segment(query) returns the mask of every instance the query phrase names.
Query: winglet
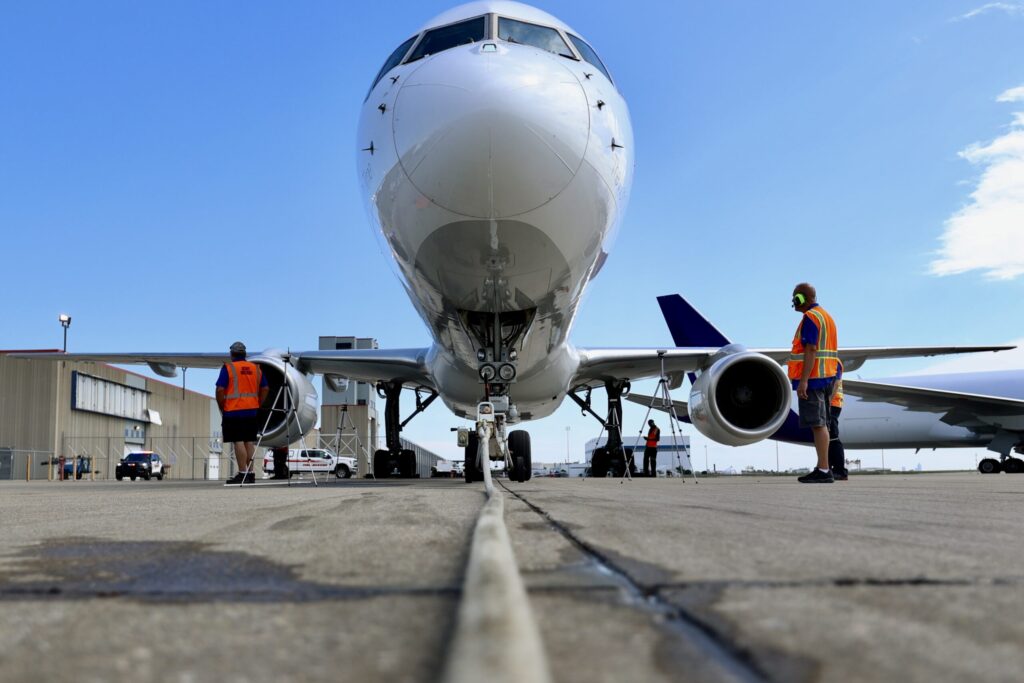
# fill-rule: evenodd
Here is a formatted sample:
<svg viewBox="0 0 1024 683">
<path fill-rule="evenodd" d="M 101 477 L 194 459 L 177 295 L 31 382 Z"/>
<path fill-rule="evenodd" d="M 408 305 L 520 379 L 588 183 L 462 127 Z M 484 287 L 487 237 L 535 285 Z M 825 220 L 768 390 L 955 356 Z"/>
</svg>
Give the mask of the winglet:
<svg viewBox="0 0 1024 683">
<path fill-rule="evenodd" d="M 657 297 L 667 325 L 677 347 L 720 347 L 730 344 L 729 340 L 708 320 L 680 295 L 672 294 Z"/>
</svg>

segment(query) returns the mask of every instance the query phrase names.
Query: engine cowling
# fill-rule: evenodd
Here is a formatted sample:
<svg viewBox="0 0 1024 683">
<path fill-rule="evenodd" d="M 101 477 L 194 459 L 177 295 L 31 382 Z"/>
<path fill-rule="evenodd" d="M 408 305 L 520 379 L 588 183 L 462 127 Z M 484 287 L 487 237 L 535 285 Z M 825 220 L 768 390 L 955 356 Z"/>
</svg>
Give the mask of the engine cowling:
<svg viewBox="0 0 1024 683">
<path fill-rule="evenodd" d="M 766 356 L 750 351 L 738 344 L 722 348 L 712 359 L 693 384 L 689 400 L 688 412 L 693 425 L 704 435 L 720 443 L 733 446 L 748 445 L 769 437 L 783 424 L 790 410 L 792 388 L 787 375 L 779 364 Z"/>
<path fill-rule="evenodd" d="M 317 403 L 318 395 L 309 378 L 280 356 L 269 351 L 247 359 L 260 367 L 268 382 L 269 390 L 267 397 L 260 409 L 258 417 L 262 437 L 259 445 L 270 447 L 288 445 L 297 441 L 315 427 L 317 420 Z"/>
</svg>

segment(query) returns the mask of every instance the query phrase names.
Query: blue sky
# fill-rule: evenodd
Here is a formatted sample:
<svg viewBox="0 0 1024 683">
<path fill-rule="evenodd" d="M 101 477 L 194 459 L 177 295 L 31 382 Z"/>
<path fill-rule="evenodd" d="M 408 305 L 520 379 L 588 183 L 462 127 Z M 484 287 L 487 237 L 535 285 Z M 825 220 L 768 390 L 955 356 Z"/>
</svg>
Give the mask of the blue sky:
<svg viewBox="0 0 1024 683">
<path fill-rule="evenodd" d="M 839 322 L 843 344 L 998 343 L 1024 339 L 1024 2 L 919 1 L 915 2 L 540 3 L 582 33 L 599 51 L 631 106 L 638 161 L 631 203 L 609 262 L 589 292 L 571 339 L 580 346 L 669 344 L 654 296 L 682 292 L 734 339 L 755 345 L 786 345 L 797 322 L 787 302 L 793 283 L 809 279 Z M 320 334 L 376 336 L 384 347 L 424 346 L 430 342 L 365 219 L 354 168 L 356 122 L 369 81 L 391 50 L 448 3 L 41 2 L 5 8 L 0 28 L 0 220 L 5 287 L 0 302 L 0 348 L 59 347 L 58 312 L 73 315 L 69 351 L 217 351 L 239 337 L 251 347 L 313 348 Z M 536 459 L 564 457 L 567 425 L 574 459 L 600 428 L 566 405 L 552 417 L 531 425 Z M 410 424 L 406 435 L 453 456 L 447 429 L 457 421 L 441 406 Z M 711 443 L 708 457 L 720 465 L 774 464 L 774 445 L 735 450 Z M 886 464 L 971 464 L 973 451 L 934 458 L 889 453 Z M 923 370 L 929 363 L 879 362 L 860 371 L 865 378 Z M 782 446 L 783 467 L 810 463 L 809 450 Z M 212 388 L 213 378 L 195 370 L 189 377 L 190 388 Z M 977 363 L 1024 366 L 1021 355 L 1005 357 Z M 628 409 L 627 428 L 638 431 L 643 410 Z"/>
</svg>

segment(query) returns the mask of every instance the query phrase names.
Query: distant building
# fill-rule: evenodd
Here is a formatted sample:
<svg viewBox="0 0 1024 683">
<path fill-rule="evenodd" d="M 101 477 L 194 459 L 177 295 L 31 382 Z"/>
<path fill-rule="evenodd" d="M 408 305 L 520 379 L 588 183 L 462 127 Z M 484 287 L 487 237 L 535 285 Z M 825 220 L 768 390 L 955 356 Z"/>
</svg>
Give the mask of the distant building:
<svg viewBox="0 0 1024 683">
<path fill-rule="evenodd" d="M 658 448 L 657 468 L 659 472 L 674 471 L 681 465 L 685 469 L 693 470 L 690 460 L 690 436 L 682 435 L 674 437 L 663 430 Z M 645 446 L 645 438 L 637 436 L 622 439 L 626 448 L 632 448 L 634 452 L 634 458 L 638 471 L 643 469 L 643 454 Z M 585 445 L 585 461 L 588 466 L 592 459 L 594 450 L 599 447 L 604 446 L 607 441 L 606 436 L 589 440 Z"/>
</svg>

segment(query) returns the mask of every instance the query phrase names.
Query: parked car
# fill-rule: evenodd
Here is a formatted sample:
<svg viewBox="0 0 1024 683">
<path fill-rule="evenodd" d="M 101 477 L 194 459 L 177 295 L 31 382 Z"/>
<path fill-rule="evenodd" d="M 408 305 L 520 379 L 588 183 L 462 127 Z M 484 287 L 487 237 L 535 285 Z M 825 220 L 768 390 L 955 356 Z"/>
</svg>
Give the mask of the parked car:
<svg viewBox="0 0 1024 683">
<path fill-rule="evenodd" d="M 357 471 L 357 461 L 354 457 L 339 456 L 326 449 L 289 449 L 287 464 L 289 471 L 289 476 L 293 476 L 297 473 L 310 472 L 323 473 L 327 474 L 332 473 L 338 478 L 351 478 Z M 266 474 L 274 474 L 273 450 L 269 448 L 265 453 L 263 460 L 263 469 Z"/>
<path fill-rule="evenodd" d="M 159 455 L 151 451 L 141 451 L 127 454 L 117 465 L 115 471 L 115 478 L 120 481 L 126 476 L 133 480 L 140 477 L 146 481 L 153 477 L 161 481 L 169 469 L 169 465 L 165 464 Z"/>
<path fill-rule="evenodd" d="M 83 475 L 90 473 L 90 460 L 81 455 L 77 457 L 77 469 L 75 466 L 75 458 L 66 458 L 64 462 L 64 478 L 69 479 L 73 477 L 78 480 L 82 479 Z"/>
</svg>

